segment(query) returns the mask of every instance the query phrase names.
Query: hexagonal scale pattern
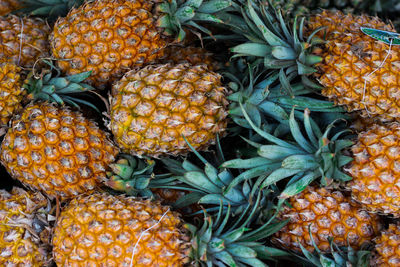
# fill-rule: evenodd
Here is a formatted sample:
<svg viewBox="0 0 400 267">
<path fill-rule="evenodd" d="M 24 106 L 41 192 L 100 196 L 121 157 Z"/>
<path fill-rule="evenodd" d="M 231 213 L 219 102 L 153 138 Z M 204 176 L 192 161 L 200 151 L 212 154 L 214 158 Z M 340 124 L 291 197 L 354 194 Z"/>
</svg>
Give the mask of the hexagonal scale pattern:
<svg viewBox="0 0 400 267">
<path fill-rule="evenodd" d="M 182 266 L 187 260 L 189 249 L 188 236 L 183 229 L 182 222 L 177 213 L 170 211 L 167 206 L 163 206 L 159 203 L 148 200 L 136 199 L 132 197 L 118 196 L 97 193 L 89 196 L 81 196 L 72 200 L 68 206 L 62 211 L 54 232 L 53 247 L 54 258 L 58 266 L 90 266 L 127 267 L 131 266 L 144 267 L 156 266 L 165 267 L 175 267 Z"/>
<path fill-rule="evenodd" d="M 273 238 L 273 242 L 278 245 L 294 251 L 301 252 L 299 243 L 309 251 L 314 251 L 314 247 L 310 235 L 310 231 L 314 241 L 318 248 L 323 251 L 329 251 L 330 249 L 328 238 L 333 238 L 335 243 L 340 246 L 345 246 L 350 245 L 356 249 L 360 248 L 363 243 L 369 243 L 378 234 L 381 224 L 378 216 L 374 214 L 370 214 L 362 210 L 360 206 L 349 198 L 345 196 L 339 191 L 333 191 L 323 188 L 318 188 L 314 186 L 310 186 L 301 193 L 289 199 L 289 203 L 293 208 L 286 206 L 279 214 L 282 220 L 290 219 L 289 221 L 281 230 L 277 232 Z"/>
<path fill-rule="evenodd" d="M 108 135 L 93 122 L 83 117 L 81 113 L 69 110 L 66 106 L 61 107 L 47 103 L 40 103 L 27 106 L 23 113 L 15 117 L 1 145 L 1 159 L 11 176 L 35 190 L 40 190 L 52 198 L 58 196 L 62 199 L 70 198 L 81 193 L 94 191 L 97 186 L 106 178 L 106 169 L 109 163 L 113 162 L 118 152 L 118 148 L 109 140 Z"/>
</svg>

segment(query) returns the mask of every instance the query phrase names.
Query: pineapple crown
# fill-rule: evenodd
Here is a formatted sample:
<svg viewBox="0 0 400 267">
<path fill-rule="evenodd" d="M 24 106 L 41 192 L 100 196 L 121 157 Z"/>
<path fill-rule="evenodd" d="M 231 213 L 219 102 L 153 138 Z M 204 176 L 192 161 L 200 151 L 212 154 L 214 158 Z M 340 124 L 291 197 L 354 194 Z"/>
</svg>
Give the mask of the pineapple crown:
<svg viewBox="0 0 400 267">
<path fill-rule="evenodd" d="M 236 159 L 225 162 L 222 166 L 232 168 L 241 168 L 260 171 L 264 173 L 264 178 L 260 185 L 261 189 L 268 187 L 286 178 L 290 178 L 286 187 L 280 194 L 280 205 L 288 198 L 297 194 L 304 190 L 313 180 L 320 179 L 321 184 L 326 185 L 330 184 L 334 180 L 342 182 L 351 180 L 351 177 L 342 172 L 341 168 L 348 163 L 352 161 L 352 158 L 341 154 L 342 150 L 352 145 L 352 141 L 348 139 L 338 139 L 345 133 L 350 130 L 342 130 L 337 132 L 329 139 L 330 133 L 334 126 L 334 122 L 329 124 L 323 133 L 319 127 L 310 117 L 310 113 L 307 108 L 304 112 L 304 131 L 306 135 L 303 135 L 302 130 L 294 115 L 295 111 L 293 108 L 289 120 L 290 131 L 293 138 L 294 142 L 282 140 L 275 136 L 261 129 L 255 125 L 241 104 L 243 114 L 255 132 L 272 144 L 263 145 L 249 140 L 246 141 L 256 148 L 258 156 L 248 159 Z M 237 183 L 242 182 L 242 180 L 236 180 L 229 185 L 233 186 Z M 248 177 L 242 177 L 242 179 L 248 179 Z"/>
<path fill-rule="evenodd" d="M 111 171 L 107 172 L 108 179 L 105 183 L 106 185 L 115 190 L 124 192 L 128 195 L 146 197 L 153 197 L 152 188 L 173 188 L 175 183 L 175 178 L 171 178 L 171 174 L 168 173 L 164 174 L 155 175 L 153 171 L 155 166 L 155 161 L 148 158 L 141 159 L 127 154 L 120 154 L 119 158 L 116 162 L 109 165 Z"/>
<path fill-rule="evenodd" d="M 29 73 L 22 88 L 28 92 L 28 99 L 36 101 L 38 100 L 52 102 L 62 105 L 66 103 L 79 109 L 79 104 L 86 105 L 98 111 L 99 111 L 97 107 L 88 101 L 81 98 L 80 97 L 96 89 L 89 85 L 82 82 L 91 75 L 90 71 L 64 77 L 61 77 L 61 73 L 56 69 L 52 63 L 46 60 L 42 60 L 51 67 L 48 69 L 43 69 L 39 75 L 38 75 L 33 71 Z M 54 69 L 57 73 L 56 75 L 52 74 Z"/>
<path fill-rule="evenodd" d="M 13 13 L 30 15 L 37 16 L 45 17 L 47 19 L 51 21 L 55 21 L 59 17 L 63 17 L 67 15 L 69 11 L 74 7 L 78 7 L 83 4 L 84 0 L 22 0 L 21 2 L 22 8 L 17 10 Z"/>
<path fill-rule="evenodd" d="M 251 129 L 251 127 L 243 115 L 241 107 L 239 103 L 243 103 L 243 107 L 256 126 L 260 127 L 264 124 L 271 124 L 267 119 L 271 119 L 278 122 L 278 126 L 273 127 L 278 131 L 282 128 L 289 128 L 289 114 L 293 106 L 302 111 L 307 108 L 311 111 L 316 112 L 344 113 L 344 108 L 335 106 L 331 101 L 320 100 L 306 96 L 314 91 L 306 87 L 301 83 L 290 85 L 278 82 L 283 79 L 282 72 L 265 70 L 261 64 L 248 64 L 246 67 L 241 59 L 233 65 L 242 72 L 238 75 L 236 70 L 224 73 L 225 76 L 232 81 L 228 84 L 234 92 L 227 97 L 231 102 L 229 110 L 229 114 L 235 123 L 245 128 Z M 295 112 L 295 117 L 299 114 Z"/>
<path fill-rule="evenodd" d="M 216 216 L 213 217 L 206 215 L 202 225 L 199 227 L 186 223 L 185 227 L 191 232 L 192 248 L 189 256 L 192 260 L 195 266 L 247 266 L 264 267 L 268 266 L 261 260 L 272 259 L 276 257 L 288 256 L 290 254 L 276 248 L 265 246 L 260 240 L 264 239 L 280 230 L 287 222 L 284 221 L 273 223 L 274 216 L 255 231 L 248 227 L 256 217 L 255 214 L 260 201 L 260 194 L 254 206 L 249 204 L 245 210 L 238 216 L 232 216 L 231 209 L 229 205 L 227 212 L 224 212 L 225 208 L 221 205 Z"/>
<path fill-rule="evenodd" d="M 242 43 L 230 49 L 236 56 L 246 57 L 256 62 L 262 63 L 266 69 L 279 71 L 279 80 L 283 87 L 290 90 L 292 81 L 300 75 L 303 85 L 313 89 L 321 89 L 319 85 L 307 77 L 307 76 L 317 71 L 312 65 L 321 62 L 322 58 L 311 53 L 313 47 L 323 41 L 313 36 L 321 29 L 316 30 L 307 38 L 303 35 L 305 20 L 303 17 L 299 22 L 296 16 L 292 25 L 287 25 L 281 13 L 274 8 L 269 0 L 267 5 L 265 1 L 256 0 L 254 1 L 248 1 L 247 4 L 240 4 L 238 10 L 240 16 L 226 14 L 227 23 L 235 34 L 231 39 L 242 40 L 246 40 Z"/>
<path fill-rule="evenodd" d="M 164 34 L 168 36 L 175 36 L 178 43 L 184 39 L 186 34 L 184 28 L 190 27 L 201 32 L 211 35 L 211 32 L 206 28 L 200 25 L 199 22 L 218 23 L 224 23 L 218 16 L 218 13 L 226 9 L 232 5 L 231 0 L 173 0 L 169 1 L 165 1 L 157 6 L 157 12 L 161 13 L 158 19 L 157 24 L 159 27 L 164 29 Z"/>
<path fill-rule="evenodd" d="M 350 246 L 341 248 L 337 246 L 334 242 L 333 238 L 327 237 L 330 245 L 330 252 L 328 253 L 321 252 L 321 251 L 317 246 L 312 235 L 311 230 L 311 226 L 310 224 L 309 231 L 310 239 L 316 252 L 312 253 L 305 248 L 299 243 L 301 249 L 305 257 L 302 260 L 317 267 L 332 267 L 330 266 L 339 267 L 355 266 L 362 267 L 366 267 L 370 266 L 371 251 L 367 250 L 362 250 L 356 251 Z M 298 255 L 293 255 L 298 258 Z"/>
<path fill-rule="evenodd" d="M 229 186 L 237 179 L 242 180 L 243 176 L 253 178 L 261 175 L 261 173 L 252 170 L 241 173 L 235 177 L 233 173 L 227 168 L 219 169 L 209 162 L 201 155 L 188 143 L 190 147 L 199 160 L 204 164 L 204 169 L 201 168 L 187 160 L 187 159 L 182 162 L 168 158 L 160 159 L 180 183 L 178 189 L 191 192 L 177 200 L 174 206 L 180 208 L 188 206 L 194 203 L 198 203 L 208 205 L 207 212 L 216 212 L 221 204 L 226 213 L 228 206 L 232 206 L 235 214 L 239 214 L 244 211 L 249 204 L 254 204 L 255 195 L 263 195 L 261 205 L 268 205 L 266 197 L 268 192 L 262 192 L 258 189 L 259 181 L 254 183 L 247 181 L 240 183 L 235 183 L 235 186 Z M 218 139 L 217 143 L 218 161 L 223 162 L 224 158 L 220 144 Z"/>
</svg>

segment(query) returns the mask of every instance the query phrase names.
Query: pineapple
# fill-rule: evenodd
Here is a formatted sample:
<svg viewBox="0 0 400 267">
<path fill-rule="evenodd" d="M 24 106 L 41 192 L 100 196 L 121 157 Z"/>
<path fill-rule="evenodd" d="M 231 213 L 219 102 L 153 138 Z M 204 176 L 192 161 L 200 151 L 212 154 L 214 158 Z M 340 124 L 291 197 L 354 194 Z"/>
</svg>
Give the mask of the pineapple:
<svg viewBox="0 0 400 267">
<path fill-rule="evenodd" d="M 156 157 L 163 155 L 178 155 L 189 152 L 188 142 L 197 150 L 203 150 L 214 143 L 217 135 L 223 135 L 227 124 L 227 107 L 226 90 L 221 84 L 221 76 L 207 69 L 206 65 L 179 64 L 175 65 L 166 64 L 164 65 L 150 65 L 139 70 L 126 73 L 122 79 L 114 84 L 112 88 L 111 107 L 111 120 L 110 127 L 116 142 L 123 152 L 134 155 L 144 155 Z"/>
<path fill-rule="evenodd" d="M 0 0 L 0 16 L 2 16 L 6 15 L 11 12 L 20 8 L 21 6 L 21 1 L 19 0 Z"/>
<path fill-rule="evenodd" d="M 6 62 L 1 62 L 0 65 L 0 127 L 6 127 L 13 114 L 17 112 L 22 109 L 21 103 L 25 94 L 25 91 L 22 86 L 23 80 L 21 76 L 21 68 L 15 64 Z"/>
<path fill-rule="evenodd" d="M 99 88 L 104 88 L 122 77 L 127 70 L 154 62 L 163 57 L 163 50 L 168 44 L 173 42 L 171 35 L 176 35 L 178 41 L 183 40 L 185 33 L 184 28 L 189 25 L 208 31 L 196 24 L 196 20 L 220 22 L 213 14 L 231 5 L 230 1 L 224 0 L 195 2 L 179 0 L 167 1 L 160 1 L 157 5 L 155 1 L 133 0 L 96 0 L 88 2 L 79 8 L 73 8 L 65 18 L 60 18 L 56 23 L 51 38 L 51 44 L 53 56 L 60 60 L 58 65 L 66 74 L 74 74 L 86 71 L 92 71 L 92 75 L 88 82 Z"/>
<path fill-rule="evenodd" d="M 362 207 L 344 195 L 339 191 L 335 191 L 324 188 L 318 188 L 314 186 L 309 186 L 306 190 L 295 196 L 288 199 L 288 203 L 291 207 L 285 206 L 280 213 L 281 220 L 289 219 L 289 222 L 280 230 L 275 234 L 273 242 L 293 251 L 301 252 L 300 245 L 309 251 L 314 251 L 314 248 L 311 237 L 320 251 L 330 251 L 329 237 L 333 238 L 333 242 L 339 246 L 345 246 L 349 245 L 355 249 L 359 249 L 365 243 L 372 243 L 372 239 L 377 236 L 382 226 L 378 216 L 362 210 Z"/>
<path fill-rule="evenodd" d="M 397 103 L 398 95 L 397 91 L 400 68 L 398 62 L 400 58 L 400 46 L 392 46 L 390 54 L 382 64 L 389 50 L 389 45 L 372 38 L 361 31 L 359 27 L 366 27 L 389 31 L 394 31 L 394 29 L 377 18 L 362 16 L 345 15 L 340 12 L 324 12 L 311 16 L 306 23 L 301 23 L 298 30 L 297 20 L 294 26 L 295 32 L 290 32 L 289 28 L 278 14 L 271 13 L 267 6 L 261 5 L 256 7 L 249 5 L 241 14 L 248 19 L 232 20 L 231 24 L 236 33 L 244 37 L 249 37 L 249 42 L 233 47 L 232 51 L 241 55 L 256 57 L 264 63 L 264 67 L 273 71 L 280 69 L 280 80 L 288 89 L 296 77 L 300 77 L 304 85 L 316 89 L 321 87 L 310 79 L 311 75 L 317 78 L 324 87 L 321 93 L 340 105 L 344 105 L 348 111 L 359 111 L 363 117 L 376 116 L 383 120 L 390 120 L 400 117 L 400 107 Z M 280 27 L 273 27 L 269 22 L 271 16 L 279 22 Z M 305 33 L 303 24 L 308 24 L 308 29 Z M 320 38 L 312 38 L 313 33 Z M 310 35 L 308 39 L 304 38 L 305 34 Z M 326 29 L 318 29 L 324 25 Z M 326 39 L 323 43 L 322 38 Z"/>
<path fill-rule="evenodd" d="M 50 32 L 50 28 L 45 21 L 38 18 L 34 18 L 18 17 L 14 15 L 9 15 L 5 17 L 0 17 L 0 58 L 3 60 L 7 59 L 7 60 L 12 62 L 23 68 L 31 68 L 40 57 L 49 57 L 49 46 L 48 37 Z"/>
<path fill-rule="evenodd" d="M 393 46 L 387 60 L 383 63 L 389 48 L 387 44 L 380 42 L 361 32 L 359 27 L 366 27 L 395 32 L 392 27 L 373 17 L 345 15 L 338 12 L 332 13 L 324 12 L 309 19 L 309 29 L 313 30 L 321 26 L 329 26 L 328 30 L 322 30 L 316 34 L 321 37 L 325 35 L 328 40 L 319 54 L 324 60 L 317 65 L 319 71 L 317 78 L 324 87 L 321 93 L 339 105 L 343 105 L 350 111 L 360 110 L 362 117 L 380 116 L 376 118 L 383 120 L 400 119 L 400 107 L 397 103 L 397 84 L 400 68 L 397 63 L 400 59 L 400 47 Z"/>
<path fill-rule="evenodd" d="M 40 192 L 28 192 L 20 188 L 15 187 L 9 192 L 0 189 L 0 266 L 50 266 L 51 254 L 49 250 L 50 241 L 48 237 L 50 233 L 50 227 L 47 222 L 49 212 L 48 207 L 50 207 L 47 199 Z"/>
<path fill-rule="evenodd" d="M 399 251 L 400 243 L 399 245 L 400 235 L 400 228 L 399 224 L 390 224 L 387 230 L 383 230 L 379 236 L 374 240 L 376 244 L 375 247 L 375 253 L 372 263 L 371 261 L 371 266 L 388 267 L 395 267 L 400 265 L 400 255 Z"/>
<path fill-rule="evenodd" d="M 223 266 L 225 262 L 232 266 L 240 266 L 248 264 L 263 267 L 267 266 L 260 260 L 273 256 L 277 249 L 269 250 L 258 241 L 274 232 L 274 229 L 279 228 L 283 224 L 265 225 L 254 231 L 249 231 L 248 224 L 251 218 L 251 214 L 243 223 L 228 215 L 214 218 L 208 216 L 199 227 L 184 223 L 178 213 L 169 210 L 168 206 L 163 206 L 158 202 L 123 196 L 116 196 L 97 193 L 87 196 L 80 196 L 74 199 L 62 210 L 54 230 L 53 245 L 53 258 L 58 266 L 141 266 L 185 266 L 185 264 L 192 266 Z M 230 221 L 232 225 L 226 223 Z"/>
<path fill-rule="evenodd" d="M 67 106 L 59 106 L 46 102 L 39 102 L 28 105 L 21 114 L 16 115 L 1 145 L 1 161 L 13 178 L 17 179 L 32 189 L 41 191 L 51 198 L 58 197 L 62 200 L 70 198 L 80 193 L 94 191 L 106 177 L 106 167 L 113 161 L 119 150 L 108 140 L 108 135 L 93 122 L 85 118 L 78 112 L 71 111 Z"/>
<path fill-rule="evenodd" d="M 385 214 L 392 214 L 398 218 L 400 215 L 400 192 L 398 187 L 399 179 L 397 158 L 399 157 L 400 145 L 400 123 L 394 122 L 386 124 L 376 124 L 369 127 L 366 131 L 359 133 L 357 143 L 353 145 L 352 150 L 354 160 L 347 169 L 348 173 L 352 176 L 353 180 L 348 185 L 352 192 L 352 197 L 363 205 L 367 209 L 372 212 L 377 212 Z"/>
</svg>

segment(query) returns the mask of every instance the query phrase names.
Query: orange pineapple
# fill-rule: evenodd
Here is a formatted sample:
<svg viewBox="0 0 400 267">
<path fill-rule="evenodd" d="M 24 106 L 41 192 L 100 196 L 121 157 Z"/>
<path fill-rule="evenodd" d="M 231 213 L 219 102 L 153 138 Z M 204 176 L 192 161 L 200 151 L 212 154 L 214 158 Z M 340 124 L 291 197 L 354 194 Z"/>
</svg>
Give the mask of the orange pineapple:
<svg viewBox="0 0 400 267">
<path fill-rule="evenodd" d="M 389 267 L 396 267 L 400 265 L 400 254 L 399 250 L 400 246 L 400 228 L 399 224 L 390 224 L 387 230 L 382 231 L 380 235 L 374 240 L 376 244 L 375 247 L 375 254 L 373 259 L 370 266 Z"/>
<path fill-rule="evenodd" d="M 400 65 L 396 62 L 400 61 L 400 46 L 392 46 L 389 56 L 389 45 L 376 40 L 361 32 L 360 28 L 364 27 L 396 32 L 392 25 L 386 24 L 376 17 L 345 15 L 340 12 L 329 12 L 325 11 L 310 18 L 308 25 L 311 31 L 321 27 L 328 27 L 316 33 L 318 36 L 327 40 L 322 49 L 317 54 L 321 56 L 323 61 L 317 65 L 319 71 L 317 75 L 318 79 L 323 86 L 322 94 L 330 98 L 338 105 L 343 105 L 350 111 L 360 110 L 362 117 L 377 116 L 385 120 L 391 120 L 400 118 L 400 107 L 398 103 L 399 93 L 398 95 Z"/>
<path fill-rule="evenodd" d="M 0 17 L 0 58 L 8 60 L 24 68 L 31 68 L 40 57 L 48 57 L 49 46 L 48 37 L 50 32 L 50 28 L 45 21 L 38 18 L 24 18 L 11 15 L 4 17 Z"/>
<path fill-rule="evenodd" d="M 81 266 L 85 264 L 96 266 L 183 266 L 188 253 L 189 246 L 187 234 L 183 228 L 183 222 L 177 213 L 169 210 L 167 206 L 160 205 L 160 203 L 121 196 L 113 196 L 97 193 L 89 196 L 81 196 L 72 200 L 67 207 L 63 210 L 54 230 L 53 247 L 53 253 L 56 264 L 60 266 L 72 265 Z"/>
<path fill-rule="evenodd" d="M 61 18 L 57 21 L 51 38 L 52 50 L 53 55 L 60 60 L 58 64 L 61 69 L 68 74 L 74 74 L 86 71 L 93 71 L 89 82 L 99 88 L 103 88 L 122 77 L 127 70 L 154 62 L 163 57 L 163 50 L 173 39 L 169 36 L 176 35 L 179 42 L 184 37 L 185 32 L 182 28 L 187 24 L 195 25 L 198 17 L 202 17 L 201 21 L 208 16 L 217 21 L 212 14 L 224 8 L 228 2 L 224 2 L 219 5 L 203 7 L 207 2 L 198 6 L 193 4 L 188 7 L 184 1 L 174 1 L 116 0 L 111 1 L 101 0 L 90 1 L 78 8 L 72 9 L 65 18 Z M 208 14 L 196 12 L 201 9 Z M 197 15 L 188 17 L 189 12 Z"/>
<path fill-rule="evenodd" d="M 399 170 L 398 160 L 400 156 L 400 124 L 396 122 L 386 124 L 380 124 L 372 125 L 369 129 L 364 132 L 359 133 L 357 142 L 352 148 L 354 161 L 350 165 L 347 170 L 354 179 L 348 184 L 352 191 L 353 198 L 359 202 L 370 211 L 395 215 L 396 217 L 400 216 L 400 191 L 398 187 L 400 168 Z"/>
<path fill-rule="evenodd" d="M 221 84 L 221 76 L 208 69 L 205 65 L 197 65 L 181 64 L 175 65 L 165 64 L 167 65 L 148 66 L 137 71 L 130 71 L 119 81 L 115 83 L 112 89 L 111 108 L 111 130 L 117 143 L 125 153 L 136 155 L 143 155 L 156 156 L 169 154 L 174 155 L 186 153 L 190 150 L 186 142 L 190 143 L 196 150 L 204 150 L 214 142 L 217 134 L 223 134 L 227 125 L 227 107 L 226 90 Z"/>
<path fill-rule="evenodd" d="M 15 117 L 1 145 L 1 161 L 11 175 L 33 189 L 42 191 L 52 198 L 59 196 L 62 200 L 84 192 L 92 192 L 106 177 L 106 167 L 111 163 L 118 152 L 117 148 L 109 141 L 106 133 L 99 129 L 95 123 L 85 118 L 78 112 L 72 111 L 65 106 L 59 107 L 55 105 L 43 102 L 44 103 L 31 104 L 24 109 L 23 113 Z"/>
<path fill-rule="evenodd" d="M 288 200 L 291 207 L 286 206 L 280 213 L 282 220 L 289 219 L 289 223 L 276 233 L 273 242 L 293 251 L 301 252 L 299 243 L 309 251 L 314 251 L 314 247 L 311 240 L 310 231 L 317 247 L 322 251 L 329 251 L 330 247 L 328 238 L 332 237 L 334 243 L 340 246 L 345 246 L 349 245 L 354 248 L 359 249 L 363 243 L 371 243 L 372 239 L 378 234 L 381 228 L 381 224 L 378 215 L 370 214 L 362 210 L 361 206 L 356 203 L 338 191 L 334 191 L 324 188 L 318 188 L 310 185 L 306 190 Z"/>
</svg>

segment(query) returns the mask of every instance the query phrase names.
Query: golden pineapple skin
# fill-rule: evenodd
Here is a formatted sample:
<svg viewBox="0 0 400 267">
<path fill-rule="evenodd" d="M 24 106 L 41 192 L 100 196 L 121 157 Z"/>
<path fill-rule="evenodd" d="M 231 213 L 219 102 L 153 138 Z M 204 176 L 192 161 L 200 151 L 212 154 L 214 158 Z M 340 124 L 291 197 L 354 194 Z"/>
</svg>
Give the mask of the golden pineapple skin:
<svg viewBox="0 0 400 267">
<path fill-rule="evenodd" d="M 353 161 L 347 170 L 353 179 L 348 185 L 351 189 L 352 193 L 352 197 L 370 211 L 386 214 L 392 214 L 396 217 L 400 217 L 400 191 L 399 187 L 400 177 L 400 168 L 398 162 L 400 158 L 400 124 L 396 122 L 385 124 L 377 124 L 370 127 L 367 131 L 359 133 L 357 143 L 352 147 Z"/>
<path fill-rule="evenodd" d="M 392 46 L 391 51 L 384 64 L 380 66 L 389 52 L 389 45 L 379 41 L 361 32 L 360 27 L 365 27 L 389 31 L 395 31 L 391 26 L 385 24 L 377 18 L 362 16 L 343 15 L 339 12 L 334 13 L 325 11 L 321 14 L 312 16 L 308 24 L 311 30 L 324 26 L 329 27 L 316 34 L 320 37 L 326 37 L 327 42 L 318 53 L 324 60 L 316 66 L 319 70 L 316 76 L 323 86 L 322 93 L 338 105 L 344 105 L 348 111 L 360 111 L 362 117 L 377 116 L 383 120 L 400 119 L 400 94 L 398 89 L 400 85 L 400 46 Z"/>
<path fill-rule="evenodd" d="M 21 2 L 18 0 L 0 0 L 0 16 L 3 16 L 9 13 L 22 7 Z"/>
<path fill-rule="evenodd" d="M 378 216 L 374 214 L 369 214 L 348 197 L 344 196 L 340 191 L 335 191 L 324 188 L 318 188 L 314 186 L 309 186 L 306 190 L 288 200 L 292 208 L 286 207 L 279 213 L 282 220 L 291 220 L 279 231 L 275 235 L 273 239 L 274 243 L 292 251 L 301 252 L 299 243 L 310 252 L 314 251 L 314 247 L 311 240 L 310 234 L 310 230 L 316 245 L 322 251 L 329 251 L 330 247 L 328 237 L 332 237 L 335 243 L 340 246 L 350 246 L 356 249 L 360 248 L 362 244 L 371 242 L 373 238 L 377 235 L 381 227 L 381 224 Z"/>
<path fill-rule="evenodd" d="M 50 32 L 50 28 L 45 21 L 38 18 L 18 17 L 14 15 L 9 15 L 4 17 L 0 17 L 0 57 L 8 60 L 24 68 L 31 68 L 40 57 L 49 57 L 49 44 L 48 37 Z M 21 42 L 21 31 L 23 38 Z"/>
<path fill-rule="evenodd" d="M 65 18 L 58 18 L 51 36 L 51 47 L 54 58 L 60 59 L 57 64 L 66 74 L 75 74 L 87 71 L 93 71 L 88 80 L 94 86 L 101 89 L 122 77 L 125 72 L 135 67 L 139 67 L 154 61 L 162 56 L 162 49 L 167 43 L 156 27 L 156 19 L 152 13 L 154 2 L 145 0 L 98 0 L 89 2 L 78 8 L 73 8 Z"/>
<path fill-rule="evenodd" d="M 29 232 L 38 227 L 34 227 L 36 217 L 38 212 L 45 212 L 49 201 L 39 192 L 27 192 L 20 188 L 14 187 L 11 192 L 0 190 L 0 266 L 26 266 L 39 267 L 46 266 L 50 258 L 50 253 L 46 244 L 41 241 L 40 236 L 40 232 Z M 48 228 L 44 230 L 50 231 Z"/>
<path fill-rule="evenodd" d="M 188 259 L 189 237 L 184 230 L 182 221 L 177 213 L 169 210 L 168 206 L 163 206 L 159 203 L 120 195 L 116 196 L 96 193 L 88 196 L 80 196 L 72 200 L 69 204 L 61 213 L 54 231 L 53 243 L 53 255 L 57 266 L 100 266 L 115 267 L 123 266 L 148 267 L 152 266 L 169 267 L 183 266 Z M 131 254 L 136 244 L 135 255 Z"/>
<path fill-rule="evenodd" d="M 400 265 L 400 250 L 399 252 L 400 244 L 400 224 L 390 224 L 387 230 L 383 230 L 379 236 L 374 240 L 375 244 L 375 248 L 374 255 L 373 259 L 370 266 L 389 267 L 396 267 Z"/>
<path fill-rule="evenodd" d="M 17 179 L 32 189 L 41 191 L 51 198 L 59 197 L 62 201 L 81 193 L 94 191 L 101 182 L 106 179 L 106 167 L 115 160 L 118 150 L 108 138 L 108 135 L 93 122 L 85 118 L 78 112 L 74 112 L 67 108 L 43 102 L 27 106 L 22 114 L 15 116 L 1 146 L 1 161 L 13 178 Z"/>
<path fill-rule="evenodd" d="M 22 69 L 13 63 L 5 62 L 0 62 L 0 127 L 4 127 L 8 125 L 9 120 L 11 119 L 12 115 L 22 109 L 21 102 L 25 94 L 25 91 L 22 87 L 23 79 L 20 73 Z"/>
<path fill-rule="evenodd" d="M 166 65 L 148 66 L 138 71 L 130 71 L 119 81 L 115 83 L 112 89 L 111 108 L 111 128 L 116 142 L 124 152 L 134 155 L 146 155 L 155 157 L 168 154 L 175 155 L 186 153 L 190 150 L 184 138 L 197 150 L 203 150 L 215 142 L 216 134 L 223 135 L 227 125 L 227 110 L 228 102 L 226 96 L 226 90 L 221 84 L 221 76 L 207 69 L 206 65 L 198 65 L 180 64 L 176 65 L 164 64 Z"/>
</svg>

